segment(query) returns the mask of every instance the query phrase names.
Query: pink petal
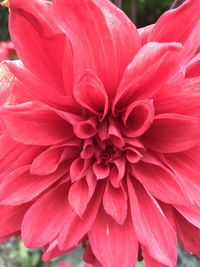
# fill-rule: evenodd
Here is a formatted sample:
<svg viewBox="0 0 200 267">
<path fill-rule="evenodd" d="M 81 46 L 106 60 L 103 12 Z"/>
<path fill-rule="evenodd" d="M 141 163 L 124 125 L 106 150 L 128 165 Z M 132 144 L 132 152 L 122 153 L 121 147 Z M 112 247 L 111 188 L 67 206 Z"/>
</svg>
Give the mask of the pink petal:
<svg viewBox="0 0 200 267">
<path fill-rule="evenodd" d="M 95 147 L 94 147 L 92 139 L 85 139 L 84 142 L 82 151 L 80 155 L 82 159 L 88 159 L 92 157 L 94 153 L 95 149 Z"/>
<path fill-rule="evenodd" d="M 189 79 L 185 79 L 182 83 L 171 85 L 164 86 L 154 98 L 154 103 L 155 111 L 157 114 L 164 113 L 175 113 L 192 116 L 200 116 L 199 106 L 200 100 L 200 79 L 199 77 L 197 78 Z M 176 105 L 178 101 L 179 105 Z"/>
<path fill-rule="evenodd" d="M 194 226 L 185 219 L 179 213 L 175 212 L 176 220 L 176 227 L 178 235 L 178 237 L 182 245 L 187 253 L 193 253 L 199 257 L 200 255 L 200 245 L 199 241 L 200 237 L 200 230 L 196 227 Z"/>
<path fill-rule="evenodd" d="M 133 102 L 128 108 L 127 108 L 122 117 L 124 125 L 123 132 L 127 137 L 136 137 L 141 135 L 148 130 L 148 129 L 151 125 L 154 119 L 154 113 L 153 100 L 141 100 Z"/>
<path fill-rule="evenodd" d="M 200 147 L 198 146 L 184 152 L 170 154 L 166 154 L 164 158 L 164 162 L 175 174 L 180 183 L 185 190 L 184 191 L 187 196 L 190 200 L 192 204 L 200 206 L 200 179 L 199 175 L 200 171 L 200 167 L 199 163 L 200 159 Z"/>
<path fill-rule="evenodd" d="M 132 167 L 132 170 L 134 175 L 140 182 L 145 188 L 145 189 L 158 199 L 166 203 L 173 204 L 178 204 L 182 205 L 187 203 L 187 199 L 184 194 L 184 192 L 185 188 L 182 188 L 176 179 L 176 177 L 173 172 L 170 171 L 170 170 L 160 163 L 154 164 L 147 163 L 143 162 L 138 163 Z"/>
<path fill-rule="evenodd" d="M 141 44 L 142 46 L 146 44 L 148 41 L 149 34 L 150 34 L 154 26 L 154 24 L 153 24 L 146 26 L 142 28 L 139 28 L 138 30 L 141 41 Z"/>
<path fill-rule="evenodd" d="M 65 222 L 66 215 L 68 214 L 68 210 L 72 209 L 68 206 L 67 196 L 68 188 L 62 184 L 56 187 L 38 199 L 29 209 L 25 215 L 23 220 L 22 227 L 22 237 L 27 247 L 33 247 L 31 248 L 41 247 L 52 241 L 56 237 L 60 231 Z"/>
<path fill-rule="evenodd" d="M 0 215 L 1 219 L 0 222 L 0 237 L 12 234 L 16 232 L 21 229 L 21 226 L 22 220 L 27 209 L 29 208 L 30 204 L 23 204 L 25 205 L 13 206 L 0 206 Z"/>
<path fill-rule="evenodd" d="M 1 64 L 0 65 L 0 105 L 4 104 L 8 98 L 12 90 L 12 86 L 14 78 L 13 74 L 12 74 L 8 68 L 5 63 Z"/>
<path fill-rule="evenodd" d="M 118 158 L 113 161 L 114 165 L 111 170 L 109 175 L 109 179 L 113 187 L 117 188 L 120 187 L 120 183 L 121 181 L 124 177 L 126 170 L 126 164 L 125 159 L 124 157 L 120 157 Z"/>
<path fill-rule="evenodd" d="M 108 111 L 108 97 L 103 84 L 102 83 L 94 73 L 90 71 L 86 71 L 79 79 L 75 85 L 74 90 L 74 96 L 76 100 L 79 104 L 87 109 L 91 112 L 96 115 L 101 116 L 102 121 L 106 115 Z"/>
<path fill-rule="evenodd" d="M 66 109 L 66 107 L 70 109 L 70 111 L 77 112 L 80 108 L 76 102 L 72 97 L 73 96 L 67 96 L 63 95 L 56 90 L 55 88 L 48 84 L 42 79 L 41 75 L 38 77 L 36 76 L 29 70 L 19 61 L 6 61 L 6 64 L 12 73 L 16 76 L 19 81 L 15 82 L 16 87 L 20 87 L 19 88 L 15 88 L 15 97 L 17 96 L 18 99 L 20 97 L 26 100 L 20 102 L 27 102 L 25 101 L 35 100 L 43 102 L 52 106 L 59 107 Z"/>
<path fill-rule="evenodd" d="M 177 42 L 181 43 L 186 46 L 186 51 L 190 57 L 194 53 L 199 45 L 199 40 L 197 37 L 199 32 L 200 26 L 199 20 L 200 14 L 200 4 L 199 0 L 189 0 L 182 4 L 178 9 L 171 10 L 165 13 L 159 18 L 149 36 L 148 41 L 165 42 Z M 192 13 L 193 14 L 192 19 L 188 19 Z"/>
<path fill-rule="evenodd" d="M 70 188 L 69 193 L 69 197 L 68 195 L 70 205 L 71 205 L 79 216 L 82 217 L 92 196 L 95 190 L 96 184 L 96 180 L 94 176 L 89 173 L 88 173 L 86 177 L 74 182 Z"/>
<path fill-rule="evenodd" d="M 66 37 L 57 27 L 52 3 L 48 1 L 42 1 L 34 0 L 25 2 L 17 0 L 12 0 L 11 2 L 9 28 L 15 48 L 19 57 L 24 63 L 36 76 L 41 77 L 51 86 L 62 92 L 63 90 L 62 71 L 63 59 L 65 48 L 65 43 Z M 26 38 L 26 36 L 31 36 L 31 38 Z"/>
<path fill-rule="evenodd" d="M 169 267 L 167 266 L 162 264 L 157 261 L 149 255 L 148 251 L 144 248 L 142 250 L 142 254 L 144 258 L 145 267 Z M 172 266 L 175 267 L 175 266 L 176 265 Z"/>
<path fill-rule="evenodd" d="M 57 18 L 62 30 L 64 30 L 71 41 L 75 57 L 75 63 L 74 68 L 76 71 L 76 77 L 82 74 L 83 70 L 88 69 L 88 68 L 95 72 L 103 82 L 108 91 L 109 96 L 113 96 L 119 81 L 126 66 L 137 52 L 140 46 L 140 43 L 137 31 L 135 27 L 126 16 L 126 15 L 119 10 L 109 1 L 86 0 L 83 4 L 82 0 L 69 1 L 54 0 Z M 90 30 L 88 32 L 88 26 Z"/>
<path fill-rule="evenodd" d="M 198 228 L 200 228 L 200 207 L 196 205 L 184 206 L 175 205 L 175 208 L 180 212 L 182 216 L 186 218 L 189 222 Z"/>
<path fill-rule="evenodd" d="M 127 216 L 127 195 L 125 190 L 122 185 L 118 188 L 114 188 L 108 179 L 107 183 L 103 199 L 103 206 L 107 214 L 111 216 L 117 223 L 123 225 L 125 220 Z"/>
<path fill-rule="evenodd" d="M 155 151 L 165 153 L 173 153 L 183 151 L 191 148 L 198 144 L 200 140 L 200 120 L 194 117 L 187 116 L 170 113 L 166 114 L 157 115 L 152 125 L 149 130 L 145 134 L 143 140 L 144 144 L 149 148 Z"/>
<path fill-rule="evenodd" d="M 93 226 L 89 233 L 89 239 L 92 250 L 94 254 L 102 265 L 107 267 L 120 266 L 132 267 L 135 263 L 137 259 L 138 249 L 138 244 L 130 217 L 129 215 L 123 225 L 119 224 L 108 215 L 105 212 L 102 207 L 98 213 L 98 215 Z"/>
<path fill-rule="evenodd" d="M 67 171 L 66 165 L 60 168 L 53 174 L 46 176 L 42 176 L 30 175 L 29 171 L 30 167 L 29 165 L 18 168 L 7 175 L 1 183 L 0 199 L 0 203 L 4 205 L 17 205 L 28 202 L 35 198 L 65 174 Z"/>
<path fill-rule="evenodd" d="M 76 136 L 82 139 L 87 139 L 93 137 L 95 135 L 96 135 L 98 129 L 97 126 L 97 122 L 96 118 L 90 118 L 90 119 L 83 121 L 81 121 L 74 125 L 74 132 Z"/>
<path fill-rule="evenodd" d="M 101 201 L 102 201 L 102 197 L 104 189 L 104 184 L 100 183 L 97 185 L 97 189 L 87 208 L 87 209 L 81 219 L 75 212 L 72 212 L 70 216 L 68 216 L 63 228 L 60 233 L 59 237 L 59 241 L 58 245 L 61 250 L 66 250 L 73 247 L 78 245 L 80 241 L 88 232 L 91 228 L 97 215 Z"/>
<path fill-rule="evenodd" d="M 144 190 L 140 184 L 134 181 L 134 187 L 130 177 L 128 180 L 128 186 L 132 218 L 136 233 L 139 241 L 147 250 L 150 255 L 156 260 L 168 266 L 175 266 L 176 260 L 176 255 L 177 245 L 176 234 L 164 215 L 161 209 L 155 199 Z"/>
<path fill-rule="evenodd" d="M 158 91 L 160 87 L 172 78 L 180 69 L 180 64 L 182 53 L 182 46 L 177 43 L 149 43 L 142 47 L 133 60 L 128 66 L 125 71 L 119 86 L 113 105 L 113 111 L 116 112 L 124 110 L 127 106 L 137 99 L 143 99 L 150 98 Z"/>
<path fill-rule="evenodd" d="M 189 63 L 187 66 L 186 74 L 186 78 L 189 78 L 196 77 L 200 76 L 200 53 L 198 53 Z"/>
<path fill-rule="evenodd" d="M 15 140 L 25 144 L 40 145 L 50 145 L 58 143 L 66 140 L 72 137 L 73 133 L 71 125 L 67 122 L 63 120 L 60 116 L 56 114 L 55 110 L 41 103 L 37 102 L 28 102 L 23 104 L 10 106 L 5 106 L 1 110 L 1 117 L 3 121 L 5 127 L 9 132 L 13 138 Z"/>
<path fill-rule="evenodd" d="M 80 158 L 76 158 L 72 163 L 70 167 L 70 175 L 71 179 L 73 182 L 78 180 L 85 176 L 87 170 L 90 166 L 90 162 L 89 160 L 85 160 L 79 157 Z"/>
<path fill-rule="evenodd" d="M 43 175 L 47 175 L 52 173 L 58 168 L 59 164 L 61 161 L 61 157 L 63 153 L 63 147 L 53 146 L 48 149 L 47 149 L 36 157 L 33 161 L 30 170 L 31 174 Z"/>
<path fill-rule="evenodd" d="M 93 165 L 93 169 L 94 173 L 96 176 L 97 180 L 102 179 L 104 179 L 109 176 L 110 170 L 109 166 L 103 163 L 101 163 L 95 162 Z"/>
</svg>

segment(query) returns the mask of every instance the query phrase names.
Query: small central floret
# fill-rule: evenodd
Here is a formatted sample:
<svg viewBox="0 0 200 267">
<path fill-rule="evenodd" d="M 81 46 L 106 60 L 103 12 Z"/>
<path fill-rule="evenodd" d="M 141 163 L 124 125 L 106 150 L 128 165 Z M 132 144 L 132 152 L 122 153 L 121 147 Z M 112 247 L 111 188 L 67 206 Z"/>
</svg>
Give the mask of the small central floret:
<svg viewBox="0 0 200 267">
<path fill-rule="evenodd" d="M 112 143 L 111 143 L 107 145 L 106 145 L 105 149 L 100 153 L 100 156 L 101 162 L 106 163 L 108 163 L 113 157 L 115 153 L 116 149 Z"/>
</svg>

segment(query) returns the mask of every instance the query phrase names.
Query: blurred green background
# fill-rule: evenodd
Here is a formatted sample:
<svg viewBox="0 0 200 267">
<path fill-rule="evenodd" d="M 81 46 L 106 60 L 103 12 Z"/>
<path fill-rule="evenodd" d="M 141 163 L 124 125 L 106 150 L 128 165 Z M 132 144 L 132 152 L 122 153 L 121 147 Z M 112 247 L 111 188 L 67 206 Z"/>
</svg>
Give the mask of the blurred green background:
<svg viewBox="0 0 200 267">
<path fill-rule="evenodd" d="M 83 264 L 81 262 L 82 249 L 78 248 L 77 250 L 72 253 L 61 258 L 55 260 L 47 264 L 41 263 L 41 250 L 31 250 L 27 249 L 19 239 L 12 238 L 10 241 L 0 245 L 0 267 L 52 267 L 62 260 L 72 263 L 73 267 L 83 267 Z M 136 12 L 131 11 L 130 0 L 124 0 L 122 8 L 129 16 L 136 17 L 137 25 L 138 27 L 142 27 L 155 22 L 160 15 L 171 6 L 172 2 L 171 0 L 136 0 Z M 187 254 L 179 247 L 178 260 L 177 266 L 182 267 L 200 267 L 200 263 L 198 259 Z M 6 8 L 0 7 L 0 40 L 9 40 L 9 35 L 7 27 L 8 10 Z M 138 263 L 136 267 L 144 267 L 143 263 Z M 26 1 L 32 1 L 30 0 L 23 0 Z"/>
</svg>

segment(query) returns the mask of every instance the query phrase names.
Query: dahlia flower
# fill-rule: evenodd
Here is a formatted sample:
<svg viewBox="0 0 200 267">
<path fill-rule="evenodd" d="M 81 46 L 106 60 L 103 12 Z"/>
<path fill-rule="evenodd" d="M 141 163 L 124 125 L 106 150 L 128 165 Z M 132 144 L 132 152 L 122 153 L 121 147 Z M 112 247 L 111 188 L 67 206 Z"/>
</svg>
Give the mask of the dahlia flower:
<svg viewBox="0 0 200 267">
<path fill-rule="evenodd" d="M 0 62 L 7 59 L 11 59 L 14 55 L 15 57 L 15 50 L 12 42 L 8 42 L 0 41 Z"/>
<path fill-rule="evenodd" d="M 160 17 L 156 23 L 138 31 L 124 13 L 107 0 L 55 0 L 51 2 L 43 0 L 10 0 L 10 11 L 9 26 L 10 34 L 20 60 L 3 62 L 1 66 L 0 151 L 0 175 L 1 179 L 0 196 L 0 236 L 2 240 L 16 233 L 20 233 L 26 245 L 31 248 L 42 247 L 44 251 L 44 262 L 71 250 L 83 242 L 85 246 L 84 260 L 91 266 L 112 267 L 133 267 L 139 255 L 143 256 L 146 267 L 176 267 L 177 241 L 178 239 L 186 250 L 200 256 L 200 146 L 200 54 L 196 52 L 200 46 L 200 0 L 188 0 L 177 9 L 168 11 Z"/>
</svg>

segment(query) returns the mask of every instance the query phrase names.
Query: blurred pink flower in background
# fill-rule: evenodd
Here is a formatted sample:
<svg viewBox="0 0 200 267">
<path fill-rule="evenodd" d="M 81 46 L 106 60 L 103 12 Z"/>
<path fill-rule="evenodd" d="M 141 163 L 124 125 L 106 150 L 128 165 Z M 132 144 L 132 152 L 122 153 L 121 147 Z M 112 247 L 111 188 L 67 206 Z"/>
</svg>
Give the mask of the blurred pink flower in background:
<svg viewBox="0 0 200 267">
<path fill-rule="evenodd" d="M 20 61 L 6 61 L 1 66 L 1 88 L 0 155 L 0 177 L 1 181 L 0 196 L 0 237 L 4 239 L 9 236 L 20 232 L 26 245 L 31 248 L 44 247 L 43 261 L 47 261 L 71 250 L 84 241 L 86 245 L 84 261 L 96 267 L 132 267 L 137 260 L 139 254 L 143 255 L 146 267 L 176 267 L 177 242 L 178 238 L 186 250 L 200 256 L 200 182 L 199 178 L 200 168 L 200 79 L 199 74 L 200 58 L 197 52 L 200 42 L 200 0 L 188 0 L 181 7 L 167 12 L 154 24 L 138 31 L 124 13 L 107 0 L 56 0 L 52 3 L 41 0 L 24 1 L 20 0 L 10 0 L 10 33 Z"/>
<path fill-rule="evenodd" d="M 71 265 L 65 262 L 61 262 L 55 267 L 71 267 Z"/>
<path fill-rule="evenodd" d="M 8 42 L 0 41 L 0 62 L 7 59 L 11 59 L 14 56 L 16 56 L 16 54 L 13 43 L 10 41 Z"/>
</svg>

